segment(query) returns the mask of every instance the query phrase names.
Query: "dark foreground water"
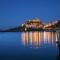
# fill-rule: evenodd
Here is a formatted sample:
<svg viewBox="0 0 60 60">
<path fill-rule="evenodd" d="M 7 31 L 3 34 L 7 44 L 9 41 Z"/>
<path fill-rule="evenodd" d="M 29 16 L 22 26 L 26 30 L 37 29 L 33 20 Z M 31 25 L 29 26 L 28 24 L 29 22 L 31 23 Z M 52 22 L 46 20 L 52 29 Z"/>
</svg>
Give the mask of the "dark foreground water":
<svg viewBox="0 0 60 60">
<path fill-rule="evenodd" d="M 16 33 L 12 32 L 3 32 L 5 33 L 0 32 L 0 60 L 59 60 L 59 47 L 57 43 L 55 42 L 59 40 L 58 37 L 58 33 L 52 32 L 14 32 Z"/>
</svg>

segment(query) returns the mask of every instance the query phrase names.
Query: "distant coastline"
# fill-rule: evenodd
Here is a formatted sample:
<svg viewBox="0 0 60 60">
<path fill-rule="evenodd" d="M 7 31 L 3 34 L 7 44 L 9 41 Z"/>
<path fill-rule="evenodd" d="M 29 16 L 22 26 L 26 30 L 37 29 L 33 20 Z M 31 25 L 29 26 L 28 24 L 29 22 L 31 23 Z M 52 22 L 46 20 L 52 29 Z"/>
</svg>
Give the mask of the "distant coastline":
<svg viewBox="0 0 60 60">
<path fill-rule="evenodd" d="M 43 29 L 37 30 L 39 29 L 35 30 L 37 29 L 33 30 L 29 29 L 31 30 L 28 30 L 24 31 L 26 30 L 17 30 L 17 27 L 16 29 L 12 29 L 4 30 L 0 31 L 1 32 L 31 32 L 32 30 L 32 32 L 36 31 L 40 31 L 43 32 L 44 31 L 49 32 L 53 32 L 60 31 L 60 29 Z"/>
</svg>

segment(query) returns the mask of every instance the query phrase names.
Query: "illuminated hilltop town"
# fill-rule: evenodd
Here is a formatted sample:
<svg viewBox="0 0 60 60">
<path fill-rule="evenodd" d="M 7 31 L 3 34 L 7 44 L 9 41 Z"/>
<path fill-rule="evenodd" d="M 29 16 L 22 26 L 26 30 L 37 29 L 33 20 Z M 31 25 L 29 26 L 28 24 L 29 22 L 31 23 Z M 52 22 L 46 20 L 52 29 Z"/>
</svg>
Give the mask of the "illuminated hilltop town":
<svg viewBox="0 0 60 60">
<path fill-rule="evenodd" d="M 12 31 L 13 32 L 26 31 L 54 31 L 58 30 L 56 31 L 60 30 L 60 20 L 58 20 L 51 22 L 47 23 L 43 23 L 42 20 L 38 19 L 31 19 L 29 20 L 28 20 L 24 23 L 15 28 L 11 28 L 4 30 L 0 30 L 0 31 L 4 32 L 2 31 L 6 32 L 5 31 L 7 32 Z"/>
<path fill-rule="evenodd" d="M 25 22 L 25 23 L 21 25 L 25 30 L 41 30 L 46 29 L 44 30 L 55 29 L 59 29 L 60 27 L 60 20 L 58 20 L 51 22 L 47 23 L 43 23 L 41 20 L 37 19 L 32 19 Z"/>
</svg>

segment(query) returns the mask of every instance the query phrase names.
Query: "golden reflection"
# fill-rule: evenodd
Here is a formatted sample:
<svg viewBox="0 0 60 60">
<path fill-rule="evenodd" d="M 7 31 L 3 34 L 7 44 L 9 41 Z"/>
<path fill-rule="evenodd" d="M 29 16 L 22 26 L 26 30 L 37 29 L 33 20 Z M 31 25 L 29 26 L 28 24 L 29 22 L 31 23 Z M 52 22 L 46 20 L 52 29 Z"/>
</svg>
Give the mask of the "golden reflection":
<svg viewBox="0 0 60 60">
<path fill-rule="evenodd" d="M 47 38 L 48 43 L 50 43 L 52 39 L 51 40 L 52 34 L 52 32 L 48 32 L 47 34 L 48 36 L 48 40 Z"/>
<path fill-rule="evenodd" d="M 57 31 L 56 34 L 56 43 L 58 41 L 59 35 Z"/>
<path fill-rule="evenodd" d="M 46 48 L 46 44 L 47 45 L 51 44 L 54 45 L 54 41 L 57 41 L 58 39 L 57 35 L 59 34 L 57 32 L 55 35 L 55 32 L 40 32 L 37 31 L 33 32 L 22 32 L 21 36 L 22 40 L 22 43 L 25 47 L 26 45 L 32 47 L 36 47 L 37 48 L 42 46 L 43 44 Z"/>
<path fill-rule="evenodd" d="M 48 37 L 47 32 L 44 32 L 44 43 L 47 43 L 47 39 Z"/>
<path fill-rule="evenodd" d="M 57 48 L 58 46 L 59 42 L 58 44 L 59 38 L 59 32 L 56 32 L 56 44 Z"/>
<path fill-rule="evenodd" d="M 53 37 L 54 39 L 54 36 L 52 36 L 52 32 L 44 32 L 44 43 L 47 44 L 51 43 Z"/>
<path fill-rule="evenodd" d="M 21 39 L 22 37 L 22 44 L 25 45 L 25 39 L 26 41 L 25 36 L 26 36 L 24 31 L 23 33 L 22 31 Z"/>
<path fill-rule="evenodd" d="M 54 33 L 52 31 L 52 44 L 54 43 L 54 39 L 53 36 L 54 38 Z"/>
<path fill-rule="evenodd" d="M 33 37 L 32 32 L 29 32 L 29 40 L 31 46 L 33 42 Z"/>
<path fill-rule="evenodd" d="M 27 40 L 25 40 L 28 45 L 28 32 L 24 33 L 26 34 L 25 37 L 26 35 L 25 39 Z M 23 36 L 23 38 L 24 38 L 24 37 Z"/>
</svg>

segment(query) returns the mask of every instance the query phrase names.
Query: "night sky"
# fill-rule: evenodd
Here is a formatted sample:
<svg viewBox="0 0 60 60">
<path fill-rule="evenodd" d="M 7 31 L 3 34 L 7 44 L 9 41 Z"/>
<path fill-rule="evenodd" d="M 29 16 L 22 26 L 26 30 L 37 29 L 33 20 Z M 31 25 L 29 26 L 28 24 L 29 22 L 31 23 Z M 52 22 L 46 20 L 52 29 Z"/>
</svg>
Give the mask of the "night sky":
<svg viewBox="0 0 60 60">
<path fill-rule="evenodd" d="M 26 20 L 36 18 L 37 17 L 41 19 L 41 21 L 46 22 L 53 20 L 60 19 L 60 0 L 0 0 L 0 29 L 9 28 L 18 26 L 26 21 Z"/>
</svg>

